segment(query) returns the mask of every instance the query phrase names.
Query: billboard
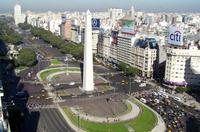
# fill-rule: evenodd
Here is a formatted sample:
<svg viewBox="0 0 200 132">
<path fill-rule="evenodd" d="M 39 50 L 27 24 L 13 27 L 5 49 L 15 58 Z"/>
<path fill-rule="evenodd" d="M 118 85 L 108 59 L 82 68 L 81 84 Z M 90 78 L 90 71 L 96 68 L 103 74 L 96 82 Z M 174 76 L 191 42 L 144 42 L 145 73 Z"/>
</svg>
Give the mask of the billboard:
<svg viewBox="0 0 200 132">
<path fill-rule="evenodd" d="M 126 33 L 134 34 L 135 26 L 135 22 L 132 20 L 122 20 L 122 27 L 121 32 Z"/>
<path fill-rule="evenodd" d="M 113 44 L 117 44 L 118 32 L 119 31 L 112 31 L 111 34 L 111 39 L 112 37 L 111 43 Z"/>
<path fill-rule="evenodd" d="M 100 28 L 100 19 L 94 18 L 92 18 L 92 28 Z"/>
<path fill-rule="evenodd" d="M 170 26 L 169 28 L 168 43 L 168 44 L 172 44 L 173 45 L 179 46 L 183 45 L 183 33 L 182 29 L 178 28 L 174 26 Z"/>
</svg>

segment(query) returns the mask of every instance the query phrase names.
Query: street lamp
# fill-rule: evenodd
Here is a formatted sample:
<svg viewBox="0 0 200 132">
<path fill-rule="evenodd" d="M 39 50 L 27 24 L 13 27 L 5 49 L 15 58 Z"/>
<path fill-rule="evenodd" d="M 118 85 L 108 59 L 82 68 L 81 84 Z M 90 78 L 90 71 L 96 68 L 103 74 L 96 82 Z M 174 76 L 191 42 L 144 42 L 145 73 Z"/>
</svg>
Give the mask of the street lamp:
<svg viewBox="0 0 200 132">
<path fill-rule="evenodd" d="M 77 116 L 78 120 L 78 128 L 80 128 L 80 112 L 81 108 L 79 107 L 77 107 L 78 112 Z"/>
<path fill-rule="evenodd" d="M 129 75 L 129 95 L 131 95 L 131 85 L 132 81 L 131 83 L 132 79 Z"/>
<path fill-rule="evenodd" d="M 68 75 L 68 57 L 66 57 L 64 61 L 67 62 L 67 69 L 66 72 L 67 70 L 66 75 Z"/>
</svg>

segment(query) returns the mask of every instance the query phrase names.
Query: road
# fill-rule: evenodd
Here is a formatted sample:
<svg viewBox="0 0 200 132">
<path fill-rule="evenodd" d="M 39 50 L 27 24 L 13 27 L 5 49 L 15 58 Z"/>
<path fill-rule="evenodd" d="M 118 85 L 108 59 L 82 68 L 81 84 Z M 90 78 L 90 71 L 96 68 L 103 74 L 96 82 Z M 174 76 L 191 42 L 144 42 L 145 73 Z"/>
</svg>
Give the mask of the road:
<svg viewBox="0 0 200 132">
<path fill-rule="evenodd" d="M 37 110 L 30 109 L 33 107 L 38 107 L 36 106 L 41 105 L 41 101 L 37 101 L 42 99 L 43 98 L 37 99 L 36 97 L 36 99 L 32 99 L 27 102 L 28 106 L 32 106 L 30 107 L 29 108 L 29 113 L 26 118 L 25 124 L 22 126 L 23 130 L 23 132 L 29 131 L 34 132 L 66 132 L 71 131 L 71 130 L 60 114 L 58 110 L 54 108 L 48 108 Z M 50 45 L 39 39 L 37 40 L 31 41 L 32 36 L 33 37 L 30 33 L 26 31 L 22 31 L 24 38 L 23 42 L 25 42 L 20 46 L 23 48 L 32 48 L 35 52 L 36 50 L 37 55 L 42 56 L 36 65 L 18 74 L 21 78 L 21 80 L 26 81 L 37 81 L 36 74 L 38 72 L 43 69 L 47 68 L 50 64 L 50 62 L 49 58 L 62 57 L 60 58 L 66 57 L 66 55 L 61 53 L 60 52 L 59 50 L 55 48 L 50 46 Z M 110 85 L 116 87 L 115 91 L 128 94 L 130 92 L 138 91 L 140 90 L 149 89 L 150 86 L 147 85 L 147 87 L 141 88 L 137 85 L 139 84 L 135 82 L 131 79 L 123 74 L 118 71 L 101 66 L 95 65 L 94 67 L 94 71 L 99 74 L 104 73 L 108 73 L 107 75 L 103 74 L 101 76 L 109 80 L 110 81 Z M 35 85 L 30 83 L 31 84 L 25 83 L 27 84 L 23 86 L 25 90 L 26 88 L 29 93 L 29 95 L 33 95 L 33 97 L 43 96 L 33 89 L 43 89 L 38 86 Z M 68 61 L 67 64 L 69 66 L 75 66 L 80 67 L 83 65 L 76 61 Z M 50 103 L 45 101 L 42 105 L 43 106 L 47 105 Z M 116 72 L 118 74 L 110 74 Z M 30 73 L 31 73 L 30 76 L 26 76 Z M 67 62 L 62 61 L 65 63 Z"/>
<path fill-rule="evenodd" d="M 30 111 L 30 115 L 25 121 L 24 128 L 23 126 L 22 132 L 73 132 L 73 131 L 68 125 L 65 120 L 62 116 L 58 110 L 59 109 L 53 108 L 47 108 L 49 109 L 43 108 L 45 109 L 34 110 Z"/>
</svg>

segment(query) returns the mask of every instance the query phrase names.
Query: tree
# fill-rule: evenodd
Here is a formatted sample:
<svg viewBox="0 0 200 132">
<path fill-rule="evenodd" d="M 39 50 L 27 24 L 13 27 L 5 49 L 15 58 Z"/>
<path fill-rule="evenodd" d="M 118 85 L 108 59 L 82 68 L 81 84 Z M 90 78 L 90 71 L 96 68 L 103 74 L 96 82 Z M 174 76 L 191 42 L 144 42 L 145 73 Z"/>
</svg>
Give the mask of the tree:
<svg viewBox="0 0 200 132">
<path fill-rule="evenodd" d="M 36 27 L 32 27 L 31 29 L 31 33 L 35 36 L 36 36 L 42 39 L 46 42 L 59 49 L 62 53 L 67 54 L 71 54 L 77 59 L 83 59 L 83 45 L 78 44 L 80 45 L 78 45 L 70 42 L 67 42 L 61 39 L 60 37 L 56 36 L 49 31 L 45 30 L 46 29 Z"/>
<path fill-rule="evenodd" d="M 127 70 L 127 74 L 132 76 L 139 75 L 140 71 L 141 70 L 137 70 L 139 69 L 133 67 L 129 67 Z"/>
<path fill-rule="evenodd" d="M 192 89 L 189 87 L 183 87 L 179 86 L 174 90 L 178 93 L 190 92 Z"/>
<path fill-rule="evenodd" d="M 126 75 L 128 75 L 132 76 L 139 75 L 140 71 L 140 70 L 134 67 L 132 67 L 122 62 L 120 62 L 118 68 L 119 66 L 119 69 L 123 71 Z"/>
<path fill-rule="evenodd" d="M 0 39 L 4 41 L 5 42 L 14 44 L 18 44 L 21 43 L 22 39 L 21 35 L 20 35 L 17 33 L 4 22 L 0 21 Z"/>
<path fill-rule="evenodd" d="M 18 44 L 21 43 L 22 39 L 22 38 L 19 34 L 15 33 L 11 33 L 10 35 L 5 37 L 6 38 L 6 42 L 14 44 Z"/>
<path fill-rule="evenodd" d="M 31 66 L 35 64 L 36 62 L 36 55 L 34 51 L 32 49 L 28 48 L 24 48 L 20 50 L 19 53 L 19 54 L 16 60 L 18 65 L 23 66 Z"/>
<path fill-rule="evenodd" d="M 19 23 L 18 25 L 21 29 L 26 30 L 31 29 L 32 26 L 30 24 L 24 23 Z"/>
<path fill-rule="evenodd" d="M 126 72 L 126 69 L 128 65 L 122 62 L 120 62 L 118 68 L 119 66 L 119 69 L 125 72 Z"/>
</svg>

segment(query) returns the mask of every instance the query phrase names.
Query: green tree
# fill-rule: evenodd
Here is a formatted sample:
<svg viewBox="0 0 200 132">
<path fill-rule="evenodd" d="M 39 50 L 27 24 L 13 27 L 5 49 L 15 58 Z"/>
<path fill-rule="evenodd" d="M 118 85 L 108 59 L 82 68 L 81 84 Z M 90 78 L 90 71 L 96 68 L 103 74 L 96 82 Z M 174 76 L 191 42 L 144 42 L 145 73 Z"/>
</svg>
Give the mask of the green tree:
<svg viewBox="0 0 200 132">
<path fill-rule="evenodd" d="M 83 59 L 83 45 L 71 43 L 72 42 L 67 42 L 61 39 L 60 37 L 56 36 L 49 31 L 45 30 L 46 29 L 36 27 L 32 27 L 31 30 L 31 32 L 33 35 L 42 39 L 46 42 L 59 49 L 62 53 L 67 54 L 71 54 L 77 59 Z"/>
<path fill-rule="evenodd" d="M 119 66 L 119 69 L 125 72 L 126 72 L 126 69 L 128 65 L 122 62 L 120 62 L 118 68 Z"/>
<path fill-rule="evenodd" d="M 179 86 L 174 90 L 178 93 L 190 92 L 192 89 L 189 87 L 183 87 Z"/>
<path fill-rule="evenodd" d="M 141 70 L 137 70 L 139 69 L 133 67 L 129 67 L 127 70 L 127 74 L 132 76 L 139 75 L 140 71 Z"/>
<path fill-rule="evenodd" d="M 21 35 L 20 35 L 17 33 L 11 28 L 7 25 L 7 23 L 0 21 L 0 39 L 4 41 L 5 42 L 15 44 L 17 44 L 21 43 L 22 39 Z"/>
<path fill-rule="evenodd" d="M 126 64 L 127 63 L 120 62 L 118 68 L 119 66 L 120 71 L 121 70 L 127 75 L 133 76 L 138 75 L 140 74 L 140 70 L 134 67 L 132 67 Z"/>
<path fill-rule="evenodd" d="M 21 29 L 26 30 L 31 29 L 32 26 L 30 24 L 24 23 L 19 23 L 18 25 Z"/>
<path fill-rule="evenodd" d="M 36 60 L 36 55 L 34 51 L 32 49 L 28 48 L 24 48 L 20 50 L 19 53 L 19 54 L 16 60 L 18 65 L 23 66 L 31 66 L 35 64 Z"/>
</svg>

